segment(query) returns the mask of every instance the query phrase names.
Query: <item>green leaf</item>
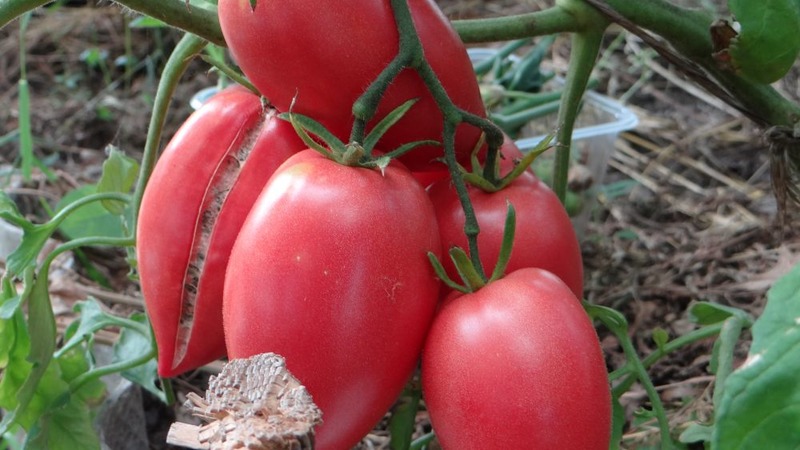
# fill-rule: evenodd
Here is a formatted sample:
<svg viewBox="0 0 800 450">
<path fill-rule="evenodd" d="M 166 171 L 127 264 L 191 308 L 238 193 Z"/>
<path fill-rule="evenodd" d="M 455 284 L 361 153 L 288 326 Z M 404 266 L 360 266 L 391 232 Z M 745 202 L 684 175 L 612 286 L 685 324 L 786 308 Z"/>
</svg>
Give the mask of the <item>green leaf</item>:
<svg viewBox="0 0 800 450">
<path fill-rule="evenodd" d="M 107 237 L 124 237 L 125 233 L 120 217 L 109 212 L 97 201 L 78 208 L 62 221 L 58 229 L 71 239 L 100 236 Z M 57 205 L 57 210 L 60 211 L 70 203 L 93 194 L 97 193 L 97 185 L 85 185 L 74 190 L 65 195 Z"/>
<path fill-rule="evenodd" d="M 0 408 L 7 410 L 14 410 L 18 403 L 17 394 L 32 370 L 32 364 L 26 360 L 30 349 L 30 340 L 23 313 L 19 308 L 10 319 L 0 321 L 0 374 Z"/>
<path fill-rule="evenodd" d="M 77 397 L 71 397 L 65 404 L 48 411 L 30 430 L 25 443 L 25 449 L 70 450 L 80 449 L 93 450 L 101 448 L 98 436 L 92 425 L 92 419 L 89 406 Z"/>
<path fill-rule="evenodd" d="M 132 28 L 166 28 L 167 26 L 164 22 L 149 16 L 139 16 L 132 20 L 128 25 Z"/>
<path fill-rule="evenodd" d="M 408 450 L 411 444 L 413 434 L 416 422 L 416 417 L 421 396 L 421 389 L 412 382 L 404 390 L 400 398 L 393 408 L 389 426 L 391 437 L 390 445 L 392 450 Z"/>
<path fill-rule="evenodd" d="M 679 439 L 680 443 L 688 444 L 698 442 L 707 442 L 711 440 L 713 431 L 713 426 L 702 425 L 698 423 L 692 423 L 680 434 Z"/>
<path fill-rule="evenodd" d="M 130 360 L 146 355 L 154 349 L 154 342 L 152 336 L 146 336 L 129 328 L 123 328 L 117 341 L 114 346 L 114 354 L 113 363 Z M 154 356 L 145 364 L 140 365 L 124 371 L 120 374 L 125 378 L 138 384 L 162 400 L 166 402 L 166 395 L 157 385 L 158 378 L 157 369 L 157 363 Z M 130 319 L 148 327 L 149 325 L 146 314 L 138 313 L 131 316 Z"/>
<path fill-rule="evenodd" d="M 0 426 L 0 434 L 3 434 L 11 423 L 18 423 L 27 429 L 39 416 L 49 403 L 50 399 L 66 391 L 67 387 L 66 383 L 59 383 L 60 378 L 57 372 L 53 373 L 55 365 L 51 363 L 56 345 L 56 325 L 48 291 L 47 267 L 34 282 L 27 300 L 28 311 L 27 334 L 22 327 L 17 326 L 16 338 L 21 339 L 17 352 L 27 347 L 23 367 L 31 366 L 24 381 L 16 392 L 13 411 L 5 416 Z M 5 382 L 5 374 L 1 382 Z"/>
<path fill-rule="evenodd" d="M 800 438 L 800 379 L 797 375 L 800 371 L 800 265 L 773 285 L 768 293 L 766 306 L 761 316 L 752 326 L 753 340 L 748 357 L 744 364 L 728 376 L 724 384 L 724 390 L 716 407 L 716 427 L 713 434 L 712 448 L 729 450 L 770 449 L 796 449 Z"/>
<path fill-rule="evenodd" d="M 77 302 L 73 310 L 78 313 L 77 325 L 67 341 L 64 343 L 57 356 L 73 348 L 92 335 L 97 331 L 107 327 L 119 325 L 120 321 L 118 318 L 104 311 L 98 301 L 93 299 Z"/>
<path fill-rule="evenodd" d="M 734 68 L 745 77 L 759 83 L 769 84 L 782 78 L 791 68 L 800 52 L 800 3 L 796 0 L 729 0 L 728 4 L 731 11 L 741 26 L 741 32 L 731 40 L 729 50 Z"/>
<path fill-rule="evenodd" d="M 664 351 L 664 347 L 669 341 L 669 336 L 667 331 L 662 328 L 658 327 L 653 330 L 652 335 L 653 340 L 656 344 L 659 350 Z"/>
<path fill-rule="evenodd" d="M 23 227 L 23 236 L 20 245 L 7 257 L 7 271 L 9 276 L 18 276 L 24 272 L 27 268 L 32 268 L 36 266 L 36 259 L 44 246 L 53 233 L 53 228 L 47 224 L 37 225 L 32 224 L 27 229 Z"/>
<path fill-rule="evenodd" d="M 698 302 L 693 304 L 689 307 L 688 314 L 689 320 L 700 325 L 712 325 L 723 321 L 732 316 L 736 316 L 744 320 L 745 324 L 750 324 L 753 320 L 751 316 L 743 310 L 736 308 L 715 303 L 707 302 Z"/>
<path fill-rule="evenodd" d="M 62 377 L 68 383 L 91 369 L 90 362 L 92 356 L 86 347 L 81 346 L 73 348 L 68 351 L 61 354 L 56 360 L 58 362 Z M 106 385 L 98 378 L 85 383 L 73 394 L 77 399 L 90 405 L 98 405 L 103 398 L 106 391 Z"/>
<path fill-rule="evenodd" d="M 4 219 L 9 222 L 22 227 L 25 223 L 29 223 L 19 211 L 14 201 L 4 192 L 0 191 L 0 218 Z"/>
<path fill-rule="evenodd" d="M 623 436 L 625 426 L 627 422 L 625 410 L 621 404 L 618 397 L 614 396 L 612 399 L 612 432 L 610 449 L 615 450 L 619 449 L 619 444 Z"/>
<path fill-rule="evenodd" d="M 102 175 L 97 184 L 96 192 L 101 193 L 110 192 L 129 193 L 135 184 L 139 169 L 139 165 L 137 161 L 127 156 L 114 146 L 109 145 L 107 148 L 108 158 L 103 162 Z M 104 200 L 100 202 L 105 209 L 115 215 L 121 215 L 125 212 L 126 204 L 113 200 Z"/>
</svg>

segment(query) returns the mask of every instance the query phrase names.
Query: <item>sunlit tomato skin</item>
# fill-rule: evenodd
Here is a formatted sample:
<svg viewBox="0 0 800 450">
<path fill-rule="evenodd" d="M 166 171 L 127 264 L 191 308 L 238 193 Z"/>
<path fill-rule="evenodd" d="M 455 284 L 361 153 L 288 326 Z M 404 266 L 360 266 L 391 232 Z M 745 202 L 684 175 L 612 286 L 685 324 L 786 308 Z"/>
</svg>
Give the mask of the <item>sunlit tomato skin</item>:
<svg viewBox="0 0 800 450">
<path fill-rule="evenodd" d="M 352 104 L 398 53 L 398 34 L 389 0 L 368 1 L 346 0 L 308 0 L 258 1 L 253 10 L 250 0 L 220 0 L 218 4 L 219 19 L 226 42 L 234 58 L 254 85 L 281 111 L 288 111 L 291 104 L 294 112 L 313 117 L 344 141 L 348 141 L 353 123 Z M 476 77 L 464 45 L 433 0 L 410 0 L 409 6 L 428 61 L 450 97 L 457 106 L 474 114 L 486 117 Z M 420 99 L 413 107 L 380 141 L 379 147 L 389 151 L 411 141 L 424 140 L 442 141 L 442 115 L 420 77 L 410 69 L 406 69 L 390 85 L 370 126 L 407 100 Z M 425 166 L 443 153 L 439 145 L 419 148 L 399 158 L 412 170 Z M 456 148 L 463 163 L 469 164 L 469 155 L 480 135 L 476 128 L 463 125 L 458 130 Z"/>
<path fill-rule="evenodd" d="M 323 423 L 317 431 L 316 448 L 324 450 L 350 449 L 374 427 L 395 400 L 414 369 L 437 302 L 439 283 L 426 256 L 429 250 L 439 255 L 441 247 L 433 208 L 422 187 L 401 164 L 393 163 L 383 171 L 342 166 L 308 149 L 292 157 L 275 172 L 250 213 L 233 248 L 226 278 L 223 314 L 229 358 L 242 358 L 269 351 L 285 356 L 288 369 L 306 386 L 323 413 Z"/>
<path fill-rule="evenodd" d="M 607 450 L 609 445 L 611 428 L 611 401 L 606 369 L 597 336 L 591 322 L 571 290 L 553 274 L 535 267 L 518 270 L 476 292 L 451 299 L 442 306 L 427 337 L 422 358 L 421 375 L 423 394 L 435 433 L 444 450 L 497 449 L 558 450 Z"/>
<path fill-rule="evenodd" d="M 482 265 L 487 273 L 491 273 L 497 261 L 502 243 L 503 230 L 509 202 L 513 204 L 516 212 L 516 231 L 513 248 L 506 273 L 525 267 L 538 267 L 554 273 L 566 283 L 577 297 L 582 298 L 583 284 L 583 269 L 580 245 L 569 217 L 553 191 L 530 172 L 526 171 L 505 188 L 492 194 L 471 186 L 467 188 L 479 225 L 478 246 Z M 465 216 L 455 189 L 449 180 L 442 180 L 431 186 L 428 191 L 437 213 L 443 248 L 448 249 L 454 246 L 468 248 L 464 228 Z M 455 280 L 460 279 L 450 258 L 444 258 L 442 262 L 448 275 Z"/>
<path fill-rule="evenodd" d="M 234 87 L 221 92 L 188 118 L 166 147 L 153 172 L 143 198 L 137 229 L 137 257 L 141 287 L 158 346 L 158 371 L 161 376 L 170 377 L 198 367 L 225 355 L 222 321 L 222 297 L 225 268 L 234 240 L 249 210 L 273 171 L 291 155 L 305 147 L 289 123 L 277 118 L 274 110 L 264 111 L 259 97 L 242 88 Z"/>
</svg>

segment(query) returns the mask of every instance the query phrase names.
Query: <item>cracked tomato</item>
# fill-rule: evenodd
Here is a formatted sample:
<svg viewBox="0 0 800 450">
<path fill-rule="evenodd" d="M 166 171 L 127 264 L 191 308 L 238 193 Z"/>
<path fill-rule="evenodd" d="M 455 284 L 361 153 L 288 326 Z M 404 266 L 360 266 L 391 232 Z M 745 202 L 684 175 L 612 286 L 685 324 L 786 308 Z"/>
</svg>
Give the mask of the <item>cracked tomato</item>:
<svg viewBox="0 0 800 450">
<path fill-rule="evenodd" d="M 221 316 L 224 272 L 234 240 L 248 212 L 272 172 L 291 155 L 305 147 L 290 124 L 278 118 L 274 110 L 264 110 L 259 97 L 240 87 L 233 87 L 219 93 L 188 118 L 168 144 L 154 169 L 143 197 L 137 230 L 137 257 L 141 288 L 158 346 L 158 371 L 161 376 L 170 377 L 198 367 L 226 354 Z"/>
</svg>

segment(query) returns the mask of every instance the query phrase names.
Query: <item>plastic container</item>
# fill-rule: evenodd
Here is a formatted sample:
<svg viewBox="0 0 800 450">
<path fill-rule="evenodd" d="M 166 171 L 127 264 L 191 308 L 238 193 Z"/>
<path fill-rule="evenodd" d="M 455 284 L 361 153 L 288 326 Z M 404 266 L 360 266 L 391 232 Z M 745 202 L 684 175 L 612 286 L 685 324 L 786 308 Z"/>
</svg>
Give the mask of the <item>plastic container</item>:
<svg viewBox="0 0 800 450">
<path fill-rule="evenodd" d="M 604 182 L 608 161 L 614 149 L 614 143 L 620 132 L 632 129 L 638 124 L 638 118 L 632 111 L 612 99 L 589 90 L 585 95 L 583 104 L 573 131 L 571 158 L 574 164 L 579 164 L 585 167 L 591 175 L 591 185 L 579 194 L 583 203 L 579 213 L 573 216 L 573 223 L 579 235 L 583 235 L 595 201 L 598 187 Z M 524 127 L 515 142 L 523 152 L 529 151 L 537 146 L 546 136 L 557 128 L 556 114 L 552 114 L 533 121 Z M 540 173 L 548 171 L 552 165 L 553 151 L 548 151 L 534 162 L 534 170 Z M 496 55 L 496 49 L 480 48 L 472 48 L 467 50 L 474 63 Z M 564 81 L 556 78 L 553 82 L 555 86 Z"/>
</svg>

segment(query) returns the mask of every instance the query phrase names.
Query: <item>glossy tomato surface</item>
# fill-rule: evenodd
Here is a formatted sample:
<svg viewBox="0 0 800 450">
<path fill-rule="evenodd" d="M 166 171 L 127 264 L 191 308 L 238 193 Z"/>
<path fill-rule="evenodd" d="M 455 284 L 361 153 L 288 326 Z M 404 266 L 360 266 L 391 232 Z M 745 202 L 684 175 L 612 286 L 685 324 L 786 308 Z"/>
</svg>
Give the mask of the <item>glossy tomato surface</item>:
<svg viewBox="0 0 800 450">
<path fill-rule="evenodd" d="M 558 450 L 607 450 L 609 445 L 611 428 L 611 401 L 606 369 L 596 333 L 588 317 L 570 289 L 554 275 L 541 269 L 527 268 L 513 272 L 474 293 L 450 299 L 435 317 L 424 348 L 421 367 L 423 394 L 434 430 L 444 450 L 495 449 Z"/>
<path fill-rule="evenodd" d="M 468 190 L 480 229 L 478 244 L 481 261 L 487 273 L 491 273 L 496 263 L 500 251 L 508 202 L 512 203 L 516 211 L 516 231 L 513 249 L 506 272 L 528 267 L 537 267 L 553 272 L 567 284 L 576 296 L 582 299 L 583 281 L 583 269 L 580 245 L 569 217 L 559 200 L 550 188 L 528 171 L 524 173 L 505 188 L 497 192 L 490 193 L 471 186 Z M 436 210 L 444 250 L 456 246 L 468 248 L 464 228 L 465 216 L 455 189 L 449 180 L 442 180 L 431 186 L 428 191 Z M 442 262 L 449 276 L 455 280 L 460 280 L 450 258 L 444 258 Z"/>
<path fill-rule="evenodd" d="M 353 123 L 352 104 L 396 55 L 398 48 L 398 34 L 389 0 L 369 1 L 345 0 L 308 0 L 258 1 L 254 10 L 249 0 L 220 0 L 218 6 L 221 27 L 229 48 L 242 70 L 253 83 L 279 110 L 287 111 L 294 100 L 293 111 L 310 116 L 320 122 L 341 139 L 347 142 Z M 448 94 L 457 106 L 484 117 L 485 111 L 472 65 L 462 42 L 433 0 L 409 0 L 409 6 L 427 58 Z M 414 71 L 407 69 L 390 85 L 370 126 L 407 100 L 418 98 L 418 102 L 381 140 L 380 147 L 387 152 L 408 142 L 427 139 L 442 141 L 442 116 L 423 82 Z M 400 158 L 412 170 L 425 166 L 441 154 L 441 147 L 427 145 Z M 463 163 L 469 163 L 468 158 L 480 134 L 477 128 L 461 125 L 457 135 L 457 148 Z"/>
<path fill-rule="evenodd" d="M 236 236 L 250 208 L 273 171 L 292 154 L 305 147 L 289 123 L 277 118 L 275 111 L 264 111 L 259 97 L 242 88 L 234 87 L 215 95 L 186 121 L 168 144 L 154 169 L 143 198 L 137 229 L 137 256 L 141 287 L 158 345 L 158 369 L 161 376 L 170 377 L 198 367 L 224 355 L 225 349 L 221 315 L 224 274 L 229 254 Z"/>
<path fill-rule="evenodd" d="M 232 251 L 225 284 L 224 319 L 228 352 L 233 359 L 271 351 L 285 357 L 288 369 L 306 386 L 323 413 L 323 423 L 317 431 L 316 449 L 350 449 L 375 426 L 395 400 L 414 369 L 437 302 L 440 286 L 425 254 L 430 250 L 439 255 L 440 243 L 433 208 L 424 191 L 406 168 L 394 163 L 382 171 L 340 165 L 309 149 L 292 157 L 275 172 L 246 221 Z"/>
</svg>

